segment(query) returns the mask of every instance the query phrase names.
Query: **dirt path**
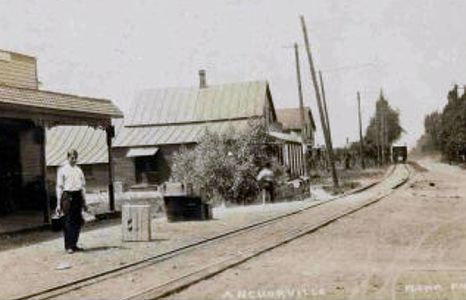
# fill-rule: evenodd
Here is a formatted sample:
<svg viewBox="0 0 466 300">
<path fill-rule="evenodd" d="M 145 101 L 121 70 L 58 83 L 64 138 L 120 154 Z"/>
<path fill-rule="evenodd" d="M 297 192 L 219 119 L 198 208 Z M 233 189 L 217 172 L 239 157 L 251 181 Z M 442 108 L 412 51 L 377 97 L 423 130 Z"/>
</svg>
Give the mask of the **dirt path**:
<svg viewBox="0 0 466 300">
<path fill-rule="evenodd" d="M 430 171 L 417 174 L 414 182 L 377 204 L 330 225 L 312 235 L 307 236 L 259 257 L 251 261 L 191 287 L 170 298 L 175 299 L 466 299 L 466 222 L 465 218 L 466 204 L 466 173 L 458 168 L 429 161 L 420 161 Z"/>
</svg>

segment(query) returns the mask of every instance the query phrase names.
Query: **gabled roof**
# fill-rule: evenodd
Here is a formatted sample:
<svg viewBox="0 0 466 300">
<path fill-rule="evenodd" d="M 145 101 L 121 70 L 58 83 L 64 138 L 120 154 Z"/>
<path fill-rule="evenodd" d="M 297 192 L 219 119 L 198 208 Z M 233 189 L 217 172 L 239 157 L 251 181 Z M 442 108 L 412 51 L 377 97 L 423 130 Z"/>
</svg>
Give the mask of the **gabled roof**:
<svg viewBox="0 0 466 300">
<path fill-rule="evenodd" d="M 278 122 L 282 123 L 284 130 L 301 130 L 301 125 L 300 108 L 282 108 L 280 109 L 276 109 L 277 116 Z M 310 107 L 304 107 L 305 115 L 304 113 L 306 123 L 310 123 L 314 131 L 316 127 Z"/>
<path fill-rule="evenodd" d="M 173 88 L 157 90 L 146 90 L 139 94 L 132 106 L 129 114 L 125 119 L 125 125 L 114 141 L 114 147 L 138 147 L 175 144 L 183 144 L 196 143 L 206 130 L 218 133 L 222 133 L 231 130 L 244 130 L 248 125 L 249 119 L 256 119 L 264 116 L 264 109 L 266 101 L 270 101 L 271 109 L 275 113 L 268 84 L 266 81 L 247 82 L 217 85 L 209 86 L 205 88 Z"/>
<path fill-rule="evenodd" d="M 262 116 L 268 90 L 268 85 L 266 81 L 254 81 L 252 82 L 247 82 L 217 85 L 209 86 L 205 88 L 173 88 L 154 90 L 147 90 L 140 93 L 134 102 L 125 121 L 125 126 L 140 126 L 163 125 L 194 123 L 247 118 L 251 117 Z"/>
<path fill-rule="evenodd" d="M 33 89 L 13 87 L 4 85 L 0 85 L 0 104 L 11 106 L 18 109 L 71 114 L 78 115 L 87 115 L 112 118 L 121 118 L 123 114 L 110 100 L 76 96 L 67 94 L 39 90 Z"/>
</svg>

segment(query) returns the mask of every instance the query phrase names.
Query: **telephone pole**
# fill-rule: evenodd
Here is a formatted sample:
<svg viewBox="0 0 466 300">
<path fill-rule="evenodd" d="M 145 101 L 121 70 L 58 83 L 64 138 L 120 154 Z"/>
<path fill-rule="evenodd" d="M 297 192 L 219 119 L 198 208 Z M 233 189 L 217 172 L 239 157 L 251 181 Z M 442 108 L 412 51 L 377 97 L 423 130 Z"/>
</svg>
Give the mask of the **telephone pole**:
<svg viewBox="0 0 466 300">
<path fill-rule="evenodd" d="M 324 137 L 326 144 L 328 155 L 331 165 L 333 183 L 335 188 L 337 189 L 339 188 L 339 184 L 335 166 L 334 156 L 332 147 L 330 139 L 331 138 L 327 131 L 327 127 L 323 110 L 322 105 L 317 78 L 310 48 L 304 17 L 300 15 L 300 19 L 302 27 L 306 49 L 307 54 L 310 67 L 311 75 L 317 101 L 322 128 L 324 132 Z"/>
<path fill-rule="evenodd" d="M 377 165 L 379 166 L 381 165 L 380 156 L 380 114 L 378 110 L 377 109 L 377 104 L 376 106 L 376 117 L 375 115 L 376 121 L 376 125 L 375 132 L 376 142 L 377 160 Z"/>
<path fill-rule="evenodd" d="M 325 131 L 324 129 L 324 134 L 326 134 L 330 144 L 330 145 L 333 150 L 333 144 L 331 138 L 330 127 L 328 113 L 327 109 L 326 100 L 325 89 L 321 71 L 319 71 L 319 76 L 321 92 L 322 99 L 323 103 L 324 117 L 324 121 L 326 129 Z M 331 165 L 331 164 L 329 156 L 328 154 L 327 157 L 329 165 Z"/>
<path fill-rule="evenodd" d="M 364 152 L 364 145 L 362 131 L 361 111 L 360 102 L 360 93 L 358 90 L 357 94 L 358 108 L 358 119 L 359 127 L 360 145 L 360 153 L 361 165 L 362 169 L 365 169 Z"/>
<path fill-rule="evenodd" d="M 324 84 L 322 76 L 322 72 L 319 70 L 319 76 L 321 88 L 321 92 L 323 103 L 324 112 L 325 116 L 325 122 L 327 129 L 327 131 L 330 135 L 331 130 L 330 128 L 330 124 L 328 114 L 326 99 L 325 90 Z"/>
<path fill-rule="evenodd" d="M 383 102 L 381 102 L 382 106 L 381 104 L 381 141 L 382 154 L 381 152 L 382 165 L 385 165 L 386 161 L 385 160 L 385 146 L 386 148 L 385 141 L 385 114 L 383 104 Z"/>
<path fill-rule="evenodd" d="M 300 69 L 299 54 L 298 47 L 297 43 L 294 43 L 294 47 L 296 66 L 297 77 L 298 89 L 300 116 L 301 131 L 302 145 L 303 157 L 304 157 L 303 161 L 304 175 L 306 176 L 308 175 L 308 171 L 306 157 L 307 148 L 306 141 L 307 140 L 306 135 L 305 120 L 305 116 L 303 100 L 302 85 L 301 80 Z"/>
<path fill-rule="evenodd" d="M 385 149 L 384 153 L 385 159 L 385 163 L 388 163 L 390 159 L 390 147 L 388 139 L 388 126 L 389 128 L 388 121 L 388 112 L 387 110 L 388 106 L 384 106 L 384 131 L 383 133 Z"/>
</svg>

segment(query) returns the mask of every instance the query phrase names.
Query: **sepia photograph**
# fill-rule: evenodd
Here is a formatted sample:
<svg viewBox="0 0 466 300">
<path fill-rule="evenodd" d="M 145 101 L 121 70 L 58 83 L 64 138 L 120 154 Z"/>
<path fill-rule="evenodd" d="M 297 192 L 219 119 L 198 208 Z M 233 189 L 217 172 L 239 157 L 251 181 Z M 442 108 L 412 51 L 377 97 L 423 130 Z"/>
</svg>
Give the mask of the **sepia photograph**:
<svg viewBox="0 0 466 300">
<path fill-rule="evenodd" d="M 466 0 L 19 0 L 0 0 L 0 300 L 200 300 L 397 300 L 466 299 L 466 34 Z"/>
</svg>

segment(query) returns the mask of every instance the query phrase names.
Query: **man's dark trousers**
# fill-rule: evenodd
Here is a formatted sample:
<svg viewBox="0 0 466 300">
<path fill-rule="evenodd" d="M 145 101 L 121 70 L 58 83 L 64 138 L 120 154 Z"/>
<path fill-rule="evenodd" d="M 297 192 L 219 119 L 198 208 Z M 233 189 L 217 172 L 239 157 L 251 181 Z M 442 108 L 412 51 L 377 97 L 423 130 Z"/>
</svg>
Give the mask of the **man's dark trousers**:
<svg viewBox="0 0 466 300">
<path fill-rule="evenodd" d="M 62 207 L 64 214 L 64 222 L 63 226 L 64 230 L 64 235 L 65 249 L 74 249 L 76 248 L 83 220 L 81 212 L 83 200 L 81 191 L 64 191 L 62 198 Z"/>
</svg>

